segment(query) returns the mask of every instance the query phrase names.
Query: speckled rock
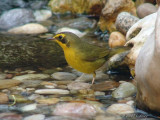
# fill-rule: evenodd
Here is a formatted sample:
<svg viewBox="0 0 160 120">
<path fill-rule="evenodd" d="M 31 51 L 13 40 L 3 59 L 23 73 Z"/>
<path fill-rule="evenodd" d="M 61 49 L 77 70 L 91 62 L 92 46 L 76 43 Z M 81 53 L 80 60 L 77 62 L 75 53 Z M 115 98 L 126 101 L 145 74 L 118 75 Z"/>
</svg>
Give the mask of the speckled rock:
<svg viewBox="0 0 160 120">
<path fill-rule="evenodd" d="M 53 79 L 60 80 L 72 80 L 76 79 L 76 75 L 72 74 L 74 73 L 62 72 L 57 72 L 55 73 L 54 73 L 51 75 Z"/>
<path fill-rule="evenodd" d="M 132 106 L 125 104 L 113 104 L 107 108 L 106 112 L 112 114 L 125 114 L 134 113 L 134 108 Z"/>
<path fill-rule="evenodd" d="M 48 29 L 42 25 L 37 23 L 28 23 L 28 24 L 21 26 L 13 28 L 8 30 L 8 33 L 17 34 L 38 34 L 48 32 Z"/>
<path fill-rule="evenodd" d="M 21 81 L 30 80 L 37 80 L 48 79 L 51 77 L 49 75 L 45 74 L 27 74 L 25 75 L 17 76 L 13 77 L 13 79 Z"/>
<path fill-rule="evenodd" d="M 26 23 L 28 23 L 34 21 L 34 17 L 31 10 L 27 9 L 24 9 L 18 8 L 16 9 L 12 9 L 2 14 L 0 18 L 0 29 L 7 29 L 17 26 L 22 25 Z"/>
<path fill-rule="evenodd" d="M 115 31 L 116 29 L 115 25 L 115 21 L 119 13 L 123 12 L 124 11 L 131 13 L 135 14 L 133 15 L 137 14 L 135 12 L 134 2 L 131 0 L 108 0 L 105 5 L 105 6 L 102 10 L 102 14 L 101 14 L 99 23 L 98 23 L 100 27 L 100 28 L 102 31 L 109 30 L 109 32 Z"/>
<path fill-rule="evenodd" d="M 44 120 L 45 119 L 45 115 L 41 114 L 33 114 L 35 115 L 31 115 L 24 118 L 23 120 Z"/>
<path fill-rule="evenodd" d="M 35 93 L 40 94 L 69 94 L 69 91 L 68 90 L 58 89 L 39 89 L 35 91 Z"/>
<path fill-rule="evenodd" d="M 127 12 L 120 12 L 122 13 L 118 14 L 115 24 L 116 25 L 116 29 L 125 35 L 130 28 L 140 19 L 136 17 Z"/>
<path fill-rule="evenodd" d="M 89 89 L 91 85 L 92 84 L 80 82 L 73 82 L 67 85 L 68 89 L 73 90 L 78 90 L 85 89 Z"/>
<path fill-rule="evenodd" d="M 131 83 L 127 82 L 122 83 L 114 92 L 113 90 L 112 96 L 115 98 L 123 98 L 131 96 L 137 92 L 135 91 L 137 91 L 135 86 Z"/>
<path fill-rule="evenodd" d="M 137 10 L 137 14 L 139 18 L 144 18 L 146 16 L 156 12 L 157 11 L 157 7 L 152 4 L 148 3 L 143 3 L 145 4 L 140 4 L 142 5 L 138 6 Z"/>
<path fill-rule="evenodd" d="M 122 33 L 118 32 L 113 32 L 110 34 L 109 41 L 109 47 L 113 48 L 119 46 L 124 46 L 125 42 L 126 42 L 125 37 Z"/>
<path fill-rule="evenodd" d="M 44 21 L 51 17 L 52 16 L 52 12 L 49 10 L 37 10 L 32 14 L 34 14 L 36 21 Z"/>
<path fill-rule="evenodd" d="M 53 113 L 54 115 L 69 116 L 74 116 L 78 117 L 82 116 L 80 117 L 84 116 L 82 117 L 89 116 L 87 117 L 93 116 L 97 113 L 96 112 L 95 108 L 91 105 L 84 103 L 65 103 L 61 104 L 58 104 L 54 110 Z"/>
<path fill-rule="evenodd" d="M 10 88 L 11 87 L 16 86 L 22 83 L 20 82 L 22 81 L 10 79 L 5 79 L 7 80 L 0 80 L 0 89 Z"/>
</svg>

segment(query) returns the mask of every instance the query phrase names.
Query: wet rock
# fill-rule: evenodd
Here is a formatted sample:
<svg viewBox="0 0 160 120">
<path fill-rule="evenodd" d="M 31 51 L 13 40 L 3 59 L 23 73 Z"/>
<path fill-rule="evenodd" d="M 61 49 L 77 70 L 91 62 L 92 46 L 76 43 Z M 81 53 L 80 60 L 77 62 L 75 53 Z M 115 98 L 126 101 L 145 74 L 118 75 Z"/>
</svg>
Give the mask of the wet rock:
<svg viewBox="0 0 160 120">
<path fill-rule="evenodd" d="M 93 75 L 91 74 L 82 74 L 81 76 L 76 79 L 76 81 L 84 82 L 91 81 L 93 79 Z M 105 80 L 109 78 L 108 75 L 103 73 L 104 72 L 99 71 L 97 73 L 96 71 L 96 76 L 95 80 Z"/>
<path fill-rule="evenodd" d="M 113 104 L 107 108 L 106 112 L 112 114 L 125 114 L 134 113 L 134 108 L 129 105 L 125 104 Z"/>
<path fill-rule="evenodd" d="M 45 74 L 25 74 L 27 75 L 15 76 L 13 79 L 21 81 L 30 80 L 39 80 L 48 79 L 51 77 L 49 75 Z"/>
<path fill-rule="evenodd" d="M 87 89 L 89 89 L 91 85 L 88 83 L 77 82 L 73 82 L 67 85 L 68 89 L 73 90 Z"/>
<path fill-rule="evenodd" d="M 23 120 L 44 120 L 45 119 L 45 115 L 41 114 L 33 114 L 35 115 L 31 115 L 24 118 Z"/>
<path fill-rule="evenodd" d="M 135 4 L 136 6 L 137 7 L 142 4 L 145 3 L 150 3 L 155 5 L 156 4 L 156 0 L 136 0 Z"/>
<path fill-rule="evenodd" d="M 88 116 L 86 117 L 94 116 L 96 113 L 96 111 L 94 107 L 88 104 L 84 103 L 65 103 L 61 104 L 58 104 L 55 108 L 53 112 L 54 115 L 69 116 L 79 117 L 83 117 Z"/>
<path fill-rule="evenodd" d="M 17 26 L 22 25 L 26 23 L 28 23 L 34 21 L 34 17 L 31 10 L 27 9 L 23 9 L 17 8 L 18 9 L 13 9 L 6 12 L 0 16 L 0 29 L 7 29 Z"/>
<path fill-rule="evenodd" d="M 15 76 L 13 74 L 6 74 L 6 79 L 11 79 Z"/>
<path fill-rule="evenodd" d="M 136 93 L 136 88 L 132 83 L 126 82 L 124 83 L 122 83 L 114 92 L 113 90 L 112 96 L 115 98 L 123 98 L 131 96 Z"/>
<path fill-rule="evenodd" d="M 49 82 L 43 82 L 40 84 L 45 86 L 45 88 L 49 88 L 53 89 L 53 88 L 57 87 L 57 84 Z"/>
<path fill-rule="evenodd" d="M 85 119 L 86 118 L 81 118 L 68 116 L 51 116 L 53 117 L 49 117 L 44 120 L 89 120 L 87 118 Z"/>
<path fill-rule="evenodd" d="M 91 0 L 93 1 L 86 0 L 85 2 L 82 0 L 72 0 L 68 1 L 64 0 L 61 1 L 57 0 L 50 0 L 49 5 L 51 8 L 53 12 L 64 13 L 68 11 L 72 12 L 73 13 L 80 13 L 95 14 L 99 15 L 100 14 L 105 2 L 104 0 L 100 1 L 102 0 Z"/>
<path fill-rule="evenodd" d="M 37 109 L 37 104 L 33 103 L 35 104 L 31 104 L 21 107 L 20 109 L 24 112 L 32 111 L 36 109 Z"/>
<path fill-rule="evenodd" d="M 106 82 L 102 82 L 97 84 L 92 85 L 91 89 L 95 90 L 96 91 L 105 91 L 110 90 L 119 86 L 119 83 L 118 82 L 110 81 L 104 81 Z"/>
<path fill-rule="evenodd" d="M 59 102 L 59 99 L 57 98 L 48 98 L 44 99 L 37 99 L 36 102 L 40 104 L 49 104 L 47 105 L 55 104 Z"/>
<path fill-rule="evenodd" d="M 54 81 L 54 83 L 56 83 L 58 85 L 66 85 L 74 81 L 68 80 L 66 81 Z"/>
<path fill-rule="evenodd" d="M 140 19 L 136 17 L 127 12 L 120 12 L 122 13 L 118 14 L 115 24 L 116 25 L 116 29 L 125 35 L 130 28 Z"/>
<path fill-rule="evenodd" d="M 105 112 L 101 109 L 105 106 L 103 104 L 97 101 L 93 101 L 87 100 L 86 103 L 94 107 L 97 113 L 101 113 L 101 114 Z"/>
<path fill-rule="evenodd" d="M 0 113 L 0 120 L 22 120 L 22 116 L 18 114 L 14 113 Z"/>
<path fill-rule="evenodd" d="M 94 91 L 94 95 L 97 96 L 104 96 L 105 94 L 105 92 L 96 91 L 95 93 Z"/>
<path fill-rule="evenodd" d="M 0 104 L 3 104 L 8 103 L 9 99 L 8 100 L 8 95 L 4 93 L 0 93 Z"/>
<path fill-rule="evenodd" d="M 36 10 L 34 13 L 34 14 L 36 21 L 44 21 L 51 17 L 52 16 L 52 12 L 49 10 Z"/>
<path fill-rule="evenodd" d="M 119 46 L 124 46 L 125 42 L 126 42 L 125 37 L 124 35 L 119 32 L 113 32 L 110 34 L 109 41 L 109 47 L 113 48 Z"/>
<path fill-rule="evenodd" d="M 39 80 L 23 80 L 23 85 L 22 83 L 21 87 L 26 88 L 36 88 L 41 85 L 41 82 L 43 81 Z"/>
<path fill-rule="evenodd" d="M 111 32 L 116 30 L 115 24 L 114 24 L 119 13 L 123 12 L 124 11 L 131 13 L 133 13 L 135 16 L 134 8 L 135 10 L 134 3 L 132 0 L 108 0 L 105 5 L 105 6 L 102 10 L 102 14 L 100 18 L 100 20 L 98 24 L 99 24 L 101 30 L 106 31 L 104 30 L 109 30 Z"/>
<path fill-rule="evenodd" d="M 115 116 L 111 115 L 99 115 L 97 116 L 96 116 L 95 120 L 124 120 L 119 116 L 117 116 L 113 115 Z"/>
<path fill-rule="evenodd" d="M 17 34 L 38 34 L 48 32 L 48 29 L 43 26 L 43 25 L 36 23 L 31 23 L 21 26 L 13 28 L 8 30 L 8 33 Z"/>
<path fill-rule="evenodd" d="M 140 4 L 142 5 L 138 6 L 137 10 L 137 14 L 139 18 L 144 18 L 146 16 L 156 12 L 157 10 L 157 9 L 153 4 L 147 3 L 143 3 L 145 4 Z"/>
<path fill-rule="evenodd" d="M 54 73 L 51 75 L 53 79 L 60 80 L 72 80 L 76 79 L 76 75 L 72 74 L 73 73 L 63 72 L 57 72 L 55 73 Z"/>
<path fill-rule="evenodd" d="M 58 24 L 56 25 L 61 28 L 64 27 L 68 27 L 74 29 L 80 30 L 83 31 L 90 28 L 90 29 L 95 27 L 96 25 L 96 21 L 94 20 L 89 19 L 85 17 L 79 17 L 81 18 L 77 18 L 65 21 Z"/>
<path fill-rule="evenodd" d="M 13 96 L 10 95 L 9 98 L 10 101 L 15 101 L 16 99 L 16 103 L 31 103 L 32 101 L 27 99 L 27 98 L 21 95 L 16 94 L 16 96 L 15 94 L 13 99 Z M 14 98 L 15 98 L 15 99 L 14 100 Z"/>
<path fill-rule="evenodd" d="M 35 91 L 35 93 L 40 94 L 69 94 L 69 91 L 68 90 L 58 89 L 39 89 Z"/>
<path fill-rule="evenodd" d="M 70 32 L 75 34 L 80 37 L 84 37 L 82 36 L 86 35 L 86 32 L 80 32 L 79 30 L 67 27 L 63 27 L 63 28 L 58 29 L 56 33 L 57 34 L 63 32 Z"/>
<path fill-rule="evenodd" d="M 60 97 L 60 101 L 72 101 L 74 99 L 71 97 Z"/>
<path fill-rule="evenodd" d="M 22 81 L 10 79 L 5 79 L 7 80 L 0 80 L 0 89 L 10 88 L 11 87 L 19 85 L 21 82 Z"/>
<path fill-rule="evenodd" d="M 6 78 L 6 74 L 2 73 L 0 75 L 0 80 L 2 80 Z"/>
<path fill-rule="evenodd" d="M 31 0 L 27 1 L 28 5 L 28 7 L 33 9 L 33 10 L 46 9 L 47 3 L 48 5 L 48 0 Z"/>
</svg>

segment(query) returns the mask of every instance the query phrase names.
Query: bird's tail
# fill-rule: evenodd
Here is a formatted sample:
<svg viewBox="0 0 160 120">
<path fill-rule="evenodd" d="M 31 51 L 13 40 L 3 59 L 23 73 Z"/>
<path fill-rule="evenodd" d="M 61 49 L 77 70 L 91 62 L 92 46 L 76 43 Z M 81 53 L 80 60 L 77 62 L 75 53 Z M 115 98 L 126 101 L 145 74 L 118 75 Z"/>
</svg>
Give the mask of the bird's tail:
<svg viewBox="0 0 160 120">
<path fill-rule="evenodd" d="M 126 46 L 122 46 L 120 47 L 116 47 L 111 49 L 109 53 L 108 58 L 109 58 L 115 55 L 116 54 L 125 53 L 123 52 L 128 52 L 129 54 L 129 52 L 131 48 L 132 47 Z"/>
</svg>

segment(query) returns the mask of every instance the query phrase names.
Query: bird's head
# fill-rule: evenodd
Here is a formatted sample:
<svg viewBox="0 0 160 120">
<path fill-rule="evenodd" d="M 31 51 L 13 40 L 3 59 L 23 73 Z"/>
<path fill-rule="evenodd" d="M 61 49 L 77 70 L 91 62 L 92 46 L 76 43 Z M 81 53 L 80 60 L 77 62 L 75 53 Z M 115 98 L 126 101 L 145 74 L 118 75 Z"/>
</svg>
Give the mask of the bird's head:
<svg viewBox="0 0 160 120">
<path fill-rule="evenodd" d="M 63 49 L 67 49 L 68 48 L 77 46 L 81 41 L 79 37 L 76 35 L 72 33 L 68 32 L 61 32 L 63 33 L 59 33 L 52 37 L 54 38 L 50 39 L 58 43 Z"/>
</svg>

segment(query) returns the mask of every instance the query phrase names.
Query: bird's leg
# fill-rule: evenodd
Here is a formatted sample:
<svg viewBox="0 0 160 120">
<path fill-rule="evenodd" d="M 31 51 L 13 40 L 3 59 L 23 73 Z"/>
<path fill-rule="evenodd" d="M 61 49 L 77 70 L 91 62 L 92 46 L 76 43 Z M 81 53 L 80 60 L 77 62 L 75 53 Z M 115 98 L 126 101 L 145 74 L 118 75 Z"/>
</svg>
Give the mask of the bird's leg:
<svg viewBox="0 0 160 120">
<path fill-rule="evenodd" d="M 96 77 L 96 73 L 94 72 L 93 74 L 92 85 L 94 84 L 94 81 Z"/>
</svg>

